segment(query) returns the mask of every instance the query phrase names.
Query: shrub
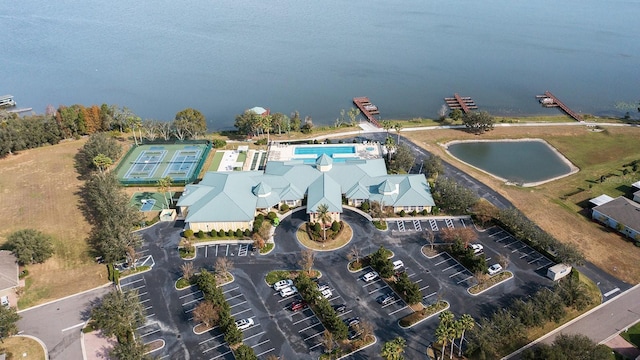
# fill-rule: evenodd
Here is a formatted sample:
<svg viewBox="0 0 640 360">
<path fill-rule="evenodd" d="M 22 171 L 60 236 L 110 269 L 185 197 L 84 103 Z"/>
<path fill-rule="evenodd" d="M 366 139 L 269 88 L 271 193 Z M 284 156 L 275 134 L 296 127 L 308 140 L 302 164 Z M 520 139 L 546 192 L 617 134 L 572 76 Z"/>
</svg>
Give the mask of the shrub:
<svg viewBox="0 0 640 360">
<path fill-rule="evenodd" d="M 277 217 L 277 214 L 275 212 L 271 211 L 267 214 L 267 218 L 272 221 Z"/>
<path fill-rule="evenodd" d="M 338 232 L 341 228 L 341 224 L 339 223 L 340 222 L 334 221 L 331 226 L 331 230 L 334 232 Z"/>
<path fill-rule="evenodd" d="M 417 212 L 418 211 L 414 210 L 410 213 L 410 215 L 415 217 L 416 215 L 417 217 Z"/>
<path fill-rule="evenodd" d="M 231 230 L 227 230 L 225 233 L 226 236 L 229 237 L 233 236 L 233 231 Z"/>
<path fill-rule="evenodd" d="M 316 232 L 314 233 L 318 234 L 320 233 L 322 229 L 320 223 L 316 222 L 313 225 L 313 232 Z"/>
<path fill-rule="evenodd" d="M 8 236 L 7 247 L 12 250 L 13 254 L 17 257 L 18 261 L 21 265 L 40 263 L 43 262 L 53 255 L 53 246 L 51 237 L 39 231 L 32 229 L 24 229 L 13 232 Z"/>
<path fill-rule="evenodd" d="M 241 237 L 243 236 L 243 231 L 241 229 L 237 229 L 235 232 L 235 236 L 240 238 Z"/>
<path fill-rule="evenodd" d="M 427 216 L 428 215 L 428 211 L 427 209 L 423 209 L 421 213 L 422 213 L 423 216 Z"/>
<path fill-rule="evenodd" d="M 289 210 L 289 206 L 287 204 L 284 204 L 280 205 L 280 210 L 283 212 L 287 212 Z"/>
<path fill-rule="evenodd" d="M 363 202 L 361 206 L 361 210 L 365 212 L 369 212 L 370 208 L 370 205 L 368 201 L 364 201 L 366 202 Z"/>
<path fill-rule="evenodd" d="M 266 138 L 263 138 L 259 139 L 253 144 L 258 145 L 265 145 L 267 144 L 267 140 Z"/>
<path fill-rule="evenodd" d="M 406 215 L 406 214 L 405 210 L 401 210 L 399 213 L 400 218 L 401 217 L 405 217 Z"/>
<path fill-rule="evenodd" d="M 217 235 L 218 235 L 216 230 L 211 230 L 210 232 L 210 236 L 213 237 L 217 237 Z"/>
<path fill-rule="evenodd" d="M 201 239 L 205 238 L 205 232 L 203 230 L 199 230 L 197 234 L 197 236 L 200 240 Z"/>
<path fill-rule="evenodd" d="M 227 144 L 225 140 L 221 139 L 214 139 L 212 143 L 214 148 L 221 148 L 226 146 Z"/>
<path fill-rule="evenodd" d="M 219 230 L 217 234 L 218 234 L 218 237 L 224 237 L 225 235 L 225 234 L 224 230 Z"/>
<path fill-rule="evenodd" d="M 251 231 L 249 229 L 245 229 L 243 233 L 244 235 L 244 236 L 248 237 L 251 236 Z"/>
<path fill-rule="evenodd" d="M 183 236 L 188 239 L 189 238 L 193 237 L 194 235 L 194 231 L 190 229 L 184 231 Z"/>
</svg>

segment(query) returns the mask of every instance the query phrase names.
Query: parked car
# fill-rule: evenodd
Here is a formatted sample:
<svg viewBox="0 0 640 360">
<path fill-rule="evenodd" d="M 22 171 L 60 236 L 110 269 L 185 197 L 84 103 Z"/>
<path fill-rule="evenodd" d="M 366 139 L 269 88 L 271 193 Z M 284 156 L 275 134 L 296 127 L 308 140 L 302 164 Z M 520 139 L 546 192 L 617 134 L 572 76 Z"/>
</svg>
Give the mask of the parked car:
<svg viewBox="0 0 640 360">
<path fill-rule="evenodd" d="M 404 267 L 404 264 L 402 260 L 395 260 L 397 261 L 393 261 L 393 271 L 398 270 Z"/>
<path fill-rule="evenodd" d="M 367 282 L 377 279 L 379 275 L 378 274 L 378 273 L 374 271 L 371 271 L 363 275 L 363 279 L 366 283 Z"/>
<path fill-rule="evenodd" d="M 254 323 L 253 319 L 249 318 L 244 318 L 246 319 L 242 319 L 235 322 L 236 327 L 240 330 L 244 330 L 254 325 Z"/>
<path fill-rule="evenodd" d="M 494 264 L 490 266 L 489 265 L 488 271 L 489 275 L 494 275 L 498 273 L 503 270 L 502 266 L 499 264 Z"/>
<path fill-rule="evenodd" d="M 299 292 L 295 286 L 290 286 L 280 290 L 280 296 L 283 297 L 287 297 L 295 294 Z"/>
<path fill-rule="evenodd" d="M 376 300 L 379 304 L 383 305 L 387 305 L 391 303 L 395 300 L 395 294 L 391 293 L 387 293 L 387 294 L 380 295 L 380 296 L 376 298 Z"/>
<path fill-rule="evenodd" d="M 360 324 L 360 322 L 359 317 L 353 317 L 343 320 L 345 324 L 349 327 L 354 327 Z"/>
<path fill-rule="evenodd" d="M 289 287 L 293 285 L 293 281 L 289 279 L 284 279 L 286 280 L 281 280 L 273 284 L 273 287 L 275 291 L 280 291 L 285 288 Z"/>
<path fill-rule="evenodd" d="M 483 246 L 481 244 L 475 243 L 474 244 L 470 244 L 470 246 L 473 250 L 474 254 L 478 254 L 482 252 L 483 252 Z"/>
<path fill-rule="evenodd" d="M 290 306 L 290 310 L 295 312 L 298 311 L 305 309 L 308 307 L 307 303 L 301 300 L 299 301 L 294 301 Z"/>
<path fill-rule="evenodd" d="M 338 304 L 336 305 L 332 305 L 333 309 L 338 313 L 341 313 L 345 311 L 346 309 L 346 305 L 344 304 Z"/>
<path fill-rule="evenodd" d="M 325 298 L 328 299 L 332 297 L 332 293 L 330 289 L 328 288 L 326 288 L 321 291 L 321 295 Z"/>
<path fill-rule="evenodd" d="M 322 292 L 323 291 L 326 289 L 330 289 L 329 288 L 328 284 L 324 283 L 320 284 L 318 284 L 318 290 Z"/>
<path fill-rule="evenodd" d="M 10 304 L 8 296 L 3 296 L 0 298 L 0 302 L 2 306 L 8 307 Z"/>
</svg>

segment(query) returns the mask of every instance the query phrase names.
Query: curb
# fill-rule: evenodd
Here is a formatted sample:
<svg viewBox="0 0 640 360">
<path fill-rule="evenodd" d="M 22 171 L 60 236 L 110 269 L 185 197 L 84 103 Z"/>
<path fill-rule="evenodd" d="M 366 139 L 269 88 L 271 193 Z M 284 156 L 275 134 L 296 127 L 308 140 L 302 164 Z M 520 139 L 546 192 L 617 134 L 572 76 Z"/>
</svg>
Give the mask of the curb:
<svg viewBox="0 0 640 360">
<path fill-rule="evenodd" d="M 40 304 L 24 309 L 17 311 L 17 313 L 22 313 L 22 312 L 38 308 L 43 306 L 48 305 L 55 303 L 59 301 L 65 300 L 75 296 L 81 295 L 92 291 L 106 287 L 113 284 L 112 282 L 109 282 L 102 285 L 95 287 L 91 289 L 85 290 L 81 292 L 70 295 L 57 299 L 44 303 Z"/>
<path fill-rule="evenodd" d="M 470 290 L 473 286 L 469 288 L 467 288 L 467 291 L 470 296 L 476 296 L 480 295 L 489 290 L 505 282 L 514 278 L 515 276 L 512 272 L 508 271 L 504 271 L 511 274 L 511 276 L 487 288 L 475 294 L 471 293 Z"/>
<path fill-rule="evenodd" d="M 448 301 L 444 300 L 441 300 L 445 302 L 446 302 L 447 306 L 443 309 L 436 312 L 418 321 L 417 322 L 406 327 L 401 326 L 400 323 L 400 319 L 398 322 L 398 326 L 402 329 L 409 329 L 433 317 L 444 311 L 448 310 L 450 308 L 450 304 Z"/>
<path fill-rule="evenodd" d="M 49 360 L 49 355 L 48 350 L 46 346 L 43 341 L 36 337 L 31 335 L 25 335 L 21 334 L 19 335 L 15 335 L 11 337 L 23 337 L 31 339 L 35 341 L 40 344 L 40 345 L 43 349 L 44 353 L 44 356 L 45 360 Z M 83 357 L 84 355 L 84 348 L 83 350 Z"/>
</svg>

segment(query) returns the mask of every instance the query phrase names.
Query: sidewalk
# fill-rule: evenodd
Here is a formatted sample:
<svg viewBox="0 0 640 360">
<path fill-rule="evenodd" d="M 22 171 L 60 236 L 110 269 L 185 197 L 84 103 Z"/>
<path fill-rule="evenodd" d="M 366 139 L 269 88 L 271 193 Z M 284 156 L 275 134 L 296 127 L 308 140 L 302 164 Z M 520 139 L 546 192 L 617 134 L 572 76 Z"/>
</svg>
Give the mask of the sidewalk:
<svg viewBox="0 0 640 360">
<path fill-rule="evenodd" d="M 85 360 L 94 360 L 109 359 L 109 352 L 113 347 L 116 343 L 116 340 L 112 338 L 107 338 L 102 335 L 101 331 L 94 331 L 89 333 L 83 334 L 82 338 L 83 356 Z"/>
</svg>

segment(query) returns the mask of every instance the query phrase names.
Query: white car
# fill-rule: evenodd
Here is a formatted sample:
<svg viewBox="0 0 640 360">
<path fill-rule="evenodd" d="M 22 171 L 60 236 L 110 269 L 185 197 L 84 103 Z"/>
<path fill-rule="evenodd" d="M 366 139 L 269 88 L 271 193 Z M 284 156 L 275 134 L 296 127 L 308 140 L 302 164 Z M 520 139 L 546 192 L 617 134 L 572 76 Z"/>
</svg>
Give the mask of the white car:
<svg viewBox="0 0 640 360">
<path fill-rule="evenodd" d="M 273 284 L 273 287 L 275 291 L 280 291 L 285 288 L 289 287 L 293 285 L 293 281 L 289 279 L 284 279 L 286 280 L 281 280 Z"/>
<path fill-rule="evenodd" d="M 404 264 L 402 260 L 395 260 L 397 261 L 393 261 L 393 269 L 394 271 L 400 269 L 404 267 Z"/>
<path fill-rule="evenodd" d="M 290 286 L 280 290 L 280 296 L 283 297 L 287 297 L 295 294 L 299 292 L 295 286 Z"/>
<path fill-rule="evenodd" d="M 475 244 L 470 244 L 470 246 L 473 250 L 474 254 L 478 254 L 482 252 L 483 250 L 483 246 L 481 244 L 477 244 L 477 243 Z"/>
<path fill-rule="evenodd" d="M 8 296 L 2 296 L 0 301 L 2 306 L 8 307 L 10 305 Z"/>
<path fill-rule="evenodd" d="M 363 279 L 366 283 L 367 282 L 374 280 L 378 278 L 378 273 L 374 271 L 372 271 L 365 274 L 364 274 Z"/>
<path fill-rule="evenodd" d="M 253 319 L 249 318 L 245 318 L 247 319 L 242 319 L 235 322 L 236 327 L 240 330 L 244 330 L 254 325 L 254 323 Z"/>
<path fill-rule="evenodd" d="M 328 288 L 326 288 L 321 291 L 321 295 L 325 298 L 328 299 L 332 297 L 332 293 L 330 289 Z"/>
<path fill-rule="evenodd" d="M 490 275 L 494 275 L 498 273 L 503 270 L 502 266 L 499 264 L 492 264 L 488 269 L 489 276 Z"/>
</svg>

